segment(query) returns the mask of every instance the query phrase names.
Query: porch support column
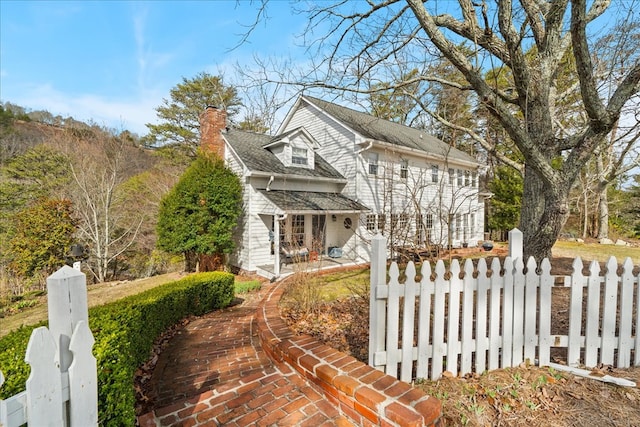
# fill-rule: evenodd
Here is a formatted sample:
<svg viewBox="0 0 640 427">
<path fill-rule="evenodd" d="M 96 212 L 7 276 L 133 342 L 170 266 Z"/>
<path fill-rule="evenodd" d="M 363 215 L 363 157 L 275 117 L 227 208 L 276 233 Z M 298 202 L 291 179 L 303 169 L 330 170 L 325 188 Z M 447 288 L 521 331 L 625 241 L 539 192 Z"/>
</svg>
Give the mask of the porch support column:
<svg viewBox="0 0 640 427">
<path fill-rule="evenodd" d="M 328 234 L 327 232 L 330 225 L 331 218 L 331 214 L 329 213 L 325 213 L 325 219 L 324 236 L 323 253 L 326 257 L 327 256 L 329 255 L 328 250 L 328 244 L 329 246 L 328 239 Z"/>
<path fill-rule="evenodd" d="M 273 236 L 274 242 L 273 240 L 274 246 L 274 276 L 279 279 L 280 276 L 280 249 L 279 251 L 280 243 L 280 226 L 279 215 L 274 215 L 274 231 Z"/>
</svg>

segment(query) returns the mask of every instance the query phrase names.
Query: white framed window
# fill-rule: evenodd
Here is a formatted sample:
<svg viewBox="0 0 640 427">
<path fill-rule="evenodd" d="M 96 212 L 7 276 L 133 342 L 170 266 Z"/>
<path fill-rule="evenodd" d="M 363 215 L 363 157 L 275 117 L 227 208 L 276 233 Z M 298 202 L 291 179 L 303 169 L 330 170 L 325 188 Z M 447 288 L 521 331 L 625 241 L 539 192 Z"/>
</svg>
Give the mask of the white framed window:
<svg viewBox="0 0 640 427">
<path fill-rule="evenodd" d="M 376 215 L 374 214 L 367 214 L 365 219 L 366 223 L 366 229 L 369 231 L 375 231 L 376 227 Z"/>
<path fill-rule="evenodd" d="M 378 215 L 378 219 L 377 226 L 379 231 L 382 232 L 385 230 L 386 222 L 386 215 L 384 214 L 380 214 Z"/>
<path fill-rule="evenodd" d="M 431 168 L 431 180 L 433 183 L 437 183 L 439 179 L 439 166 L 437 165 L 432 165 Z"/>
<path fill-rule="evenodd" d="M 417 214 L 415 218 L 416 244 L 420 245 L 424 242 L 425 238 L 424 237 L 424 230 L 423 215 L 421 214 Z"/>
<path fill-rule="evenodd" d="M 469 214 L 464 213 L 463 218 L 463 242 L 467 243 L 468 242 L 469 230 Z"/>
<path fill-rule="evenodd" d="M 449 184 L 452 186 L 456 185 L 455 184 L 455 170 L 451 168 L 449 170 L 448 168 L 449 180 Z"/>
<path fill-rule="evenodd" d="M 408 224 L 409 218 L 408 214 L 404 213 L 401 213 L 399 217 L 399 228 L 403 230 L 405 230 Z"/>
<path fill-rule="evenodd" d="M 425 242 L 430 243 L 432 242 L 432 234 L 434 222 L 433 215 L 434 214 L 428 213 L 424 216 L 424 221 L 423 226 L 425 231 L 424 240 Z"/>
<path fill-rule="evenodd" d="M 378 173 L 378 153 L 370 153 L 368 159 L 368 171 L 370 175 L 377 175 Z"/>
<path fill-rule="evenodd" d="M 456 240 L 460 240 L 461 231 L 462 227 L 462 219 L 460 214 L 456 214 L 455 217 L 455 238 Z"/>
<path fill-rule="evenodd" d="M 465 181 L 465 186 L 470 186 L 471 184 L 471 176 L 470 171 L 466 170 L 464 171 Z"/>
<path fill-rule="evenodd" d="M 407 179 L 408 175 L 408 161 L 406 160 L 401 160 L 400 167 L 400 178 L 403 179 Z"/>
<path fill-rule="evenodd" d="M 477 174 L 476 172 L 472 172 L 472 182 L 471 184 L 473 188 L 477 187 Z"/>
<path fill-rule="evenodd" d="M 459 169 L 457 171 L 457 185 L 458 187 L 462 187 L 463 185 L 463 170 Z"/>
<path fill-rule="evenodd" d="M 304 219 L 304 215 L 292 215 L 292 243 L 299 246 L 304 246 L 305 244 Z"/>
<path fill-rule="evenodd" d="M 305 148 L 297 147 L 293 147 L 292 150 L 292 164 L 297 165 L 307 165 L 308 163 L 308 150 Z"/>
</svg>

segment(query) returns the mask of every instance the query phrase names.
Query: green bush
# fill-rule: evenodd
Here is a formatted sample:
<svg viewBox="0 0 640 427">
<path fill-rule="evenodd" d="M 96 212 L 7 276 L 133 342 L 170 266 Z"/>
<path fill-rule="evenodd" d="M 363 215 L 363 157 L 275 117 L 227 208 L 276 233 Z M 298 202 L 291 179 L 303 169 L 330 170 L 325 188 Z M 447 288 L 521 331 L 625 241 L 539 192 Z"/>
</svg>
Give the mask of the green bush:
<svg viewBox="0 0 640 427">
<path fill-rule="evenodd" d="M 228 273 L 213 272 L 195 274 L 174 282 L 89 310 L 89 323 L 95 339 L 93 351 L 98 364 L 98 404 L 100 425 L 111 426 L 135 425 L 135 396 L 133 381 L 135 370 L 149 357 L 153 342 L 159 334 L 188 315 L 200 315 L 215 309 L 228 306 L 234 298 L 234 276 Z M 5 398 L 24 390 L 29 368 L 24 361 L 24 356 L 31 331 L 37 326 L 22 328 L 0 339 L 0 369 L 5 375 L 7 382 L 0 390 L 0 398 Z"/>
</svg>

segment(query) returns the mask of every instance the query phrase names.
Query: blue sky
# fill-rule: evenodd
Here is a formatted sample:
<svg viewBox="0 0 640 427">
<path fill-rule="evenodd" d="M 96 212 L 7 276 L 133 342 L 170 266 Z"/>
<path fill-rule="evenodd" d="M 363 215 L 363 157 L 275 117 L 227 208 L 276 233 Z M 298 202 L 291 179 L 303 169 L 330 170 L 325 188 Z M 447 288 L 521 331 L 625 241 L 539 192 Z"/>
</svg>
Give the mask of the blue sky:
<svg viewBox="0 0 640 427">
<path fill-rule="evenodd" d="M 55 115 L 69 116 L 117 129 L 127 129 L 142 135 L 148 132 L 145 123 L 156 122 L 155 108 L 169 95 L 169 90 L 181 81 L 182 77 L 190 78 L 203 71 L 216 75 L 221 72 L 230 80 L 234 64 L 251 64 L 253 56 L 294 55 L 296 35 L 304 29 L 305 19 L 293 14 L 287 1 L 273 1 L 269 7 L 269 20 L 259 24 L 249 41 L 236 49 L 246 28 L 255 18 L 257 3 L 224 0 L 194 1 L 46 1 L 0 0 L 0 100 L 14 103 L 32 110 L 47 110 Z"/>
</svg>

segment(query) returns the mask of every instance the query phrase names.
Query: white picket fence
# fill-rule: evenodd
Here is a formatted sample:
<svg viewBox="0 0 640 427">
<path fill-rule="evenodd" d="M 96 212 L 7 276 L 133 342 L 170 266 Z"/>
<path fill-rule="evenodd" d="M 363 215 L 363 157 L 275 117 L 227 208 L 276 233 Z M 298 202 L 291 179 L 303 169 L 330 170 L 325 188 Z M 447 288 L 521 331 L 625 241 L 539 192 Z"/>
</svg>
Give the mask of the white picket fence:
<svg viewBox="0 0 640 427">
<path fill-rule="evenodd" d="M 551 335 L 552 315 L 552 291 L 556 278 L 550 274 L 551 266 L 547 258 L 541 263 L 539 274 L 534 258 L 529 259 L 525 275 L 522 259 L 522 235 L 518 229 L 510 232 L 510 255 L 501 266 L 499 259 L 494 258 L 489 269 L 484 259 L 478 260 L 476 278 L 471 260 L 465 262 L 462 276 L 459 262 L 454 258 L 447 273 L 441 260 L 436 263 L 434 277 L 429 263 L 423 263 L 418 282 L 414 264 L 409 262 L 404 273 L 404 283 L 399 283 L 400 272 L 396 263 L 390 264 L 388 284 L 386 266 L 386 242 L 383 236 L 376 236 L 372 243 L 370 319 L 369 364 L 404 381 L 420 378 L 439 379 L 445 370 L 457 375 L 516 366 L 526 361 L 544 366 L 551 365 L 551 348 L 565 348 L 567 365 L 592 367 L 601 364 L 619 367 L 640 366 L 640 317 L 638 313 L 640 306 L 639 278 L 633 275 L 631 259 L 625 260 L 621 277 L 617 275 L 618 262 L 612 256 L 602 277 L 598 262 L 591 263 L 589 276 L 582 275 L 583 264 L 579 258 L 574 260 L 572 275 L 560 277 L 561 286 L 570 287 L 569 326 L 567 335 Z"/>
<path fill-rule="evenodd" d="M 47 278 L 49 329 L 41 326 L 32 332 L 26 351 L 25 360 L 31 367 L 30 375 L 26 383 L 26 390 L 5 400 L 0 400 L 0 427 L 17 427 L 26 423 L 30 426 L 71 426 L 75 427 L 98 426 L 97 399 L 97 377 L 96 360 L 92 354 L 94 339 L 88 325 L 88 313 L 86 283 L 86 276 L 81 271 L 65 266 Z M 3 380 L 0 372 L 0 388 Z"/>
</svg>

